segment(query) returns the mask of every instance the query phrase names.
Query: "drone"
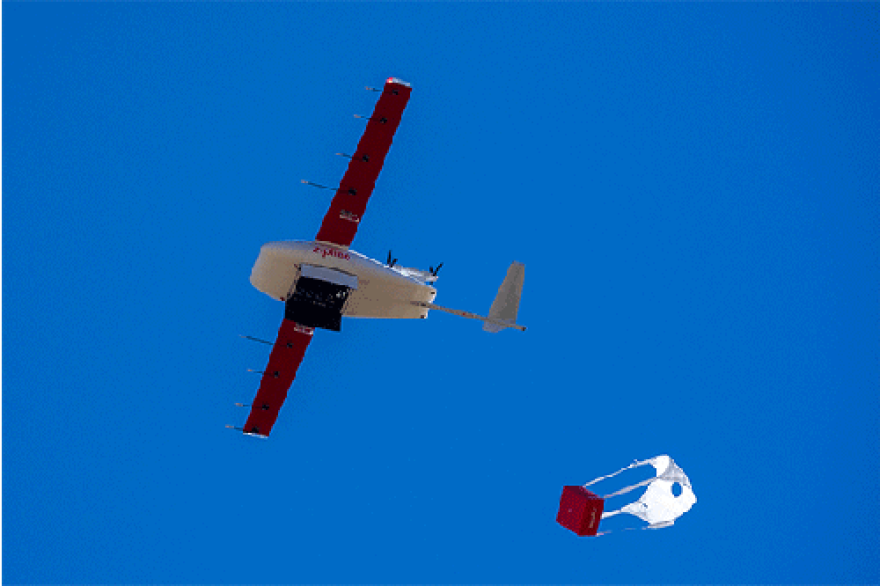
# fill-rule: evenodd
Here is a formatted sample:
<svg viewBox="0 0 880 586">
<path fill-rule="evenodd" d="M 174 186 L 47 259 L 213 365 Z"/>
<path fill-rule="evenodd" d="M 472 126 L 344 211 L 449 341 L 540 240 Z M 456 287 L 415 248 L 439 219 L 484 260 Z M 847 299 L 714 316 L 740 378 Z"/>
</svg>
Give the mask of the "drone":
<svg viewBox="0 0 880 586">
<path fill-rule="evenodd" d="M 514 261 L 509 268 L 486 317 L 433 304 L 437 291 L 434 285 L 443 262 L 425 271 L 399 266 L 390 250 L 384 263 L 349 249 L 358 229 L 411 93 L 411 84 L 392 77 L 387 79 L 382 90 L 368 88 L 381 94 L 354 153 L 346 156 L 350 162 L 339 186 L 332 188 L 306 181 L 308 185 L 336 191 L 314 241 L 272 241 L 262 246 L 249 280 L 257 290 L 285 303 L 284 316 L 275 343 L 244 336 L 273 346 L 248 418 L 243 427 L 227 426 L 251 436 L 268 438 L 316 329 L 340 332 L 342 317 L 361 318 L 424 319 L 432 309 L 484 322 L 483 330 L 494 333 L 509 328 L 526 331 L 516 320 L 524 279 L 524 264 Z"/>
</svg>

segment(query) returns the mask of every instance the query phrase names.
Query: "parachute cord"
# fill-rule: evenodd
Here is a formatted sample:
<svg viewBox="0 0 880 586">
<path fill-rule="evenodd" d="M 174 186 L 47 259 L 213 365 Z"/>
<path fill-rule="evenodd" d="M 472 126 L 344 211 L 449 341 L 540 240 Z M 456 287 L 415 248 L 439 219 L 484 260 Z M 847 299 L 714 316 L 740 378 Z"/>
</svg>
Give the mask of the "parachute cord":
<svg viewBox="0 0 880 586">
<path fill-rule="evenodd" d="M 610 478 L 619 474 L 631 468 L 635 467 L 641 463 L 636 460 L 634 463 L 617 471 L 607 475 L 599 477 L 583 485 L 585 487 L 592 485 L 600 481 Z"/>
<path fill-rule="evenodd" d="M 647 460 L 641 460 L 643 461 L 636 460 L 630 465 L 610 474 L 597 478 L 583 485 L 584 487 L 588 487 L 601 481 L 615 476 L 629 469 L 648 464 L 651 464 L 652 458 Z M 639 485 L 635 485 L 629 489 L 635 488 Z M 609 495 L 603 498 L 607 498 L 615 495 Z"/>
<path fill-rule="evenodd" d="M 606 499 L 626 493 L 640 487 L 645 486 L 653 482 L 658 479 L 655 477 L 621 489 L 608 495 L 604 495 L 603 498 Z"/>
<path fill-rule="evenodd" d="M 619 532 L 637 530 L 641 530 L 650 529 L 650 526 L 643 527 L 626 527 L 614 530 L 610 530 L 599 532 L 595 535 L 597 537 L 609 534 L 615 532 Z"/>
</svg>

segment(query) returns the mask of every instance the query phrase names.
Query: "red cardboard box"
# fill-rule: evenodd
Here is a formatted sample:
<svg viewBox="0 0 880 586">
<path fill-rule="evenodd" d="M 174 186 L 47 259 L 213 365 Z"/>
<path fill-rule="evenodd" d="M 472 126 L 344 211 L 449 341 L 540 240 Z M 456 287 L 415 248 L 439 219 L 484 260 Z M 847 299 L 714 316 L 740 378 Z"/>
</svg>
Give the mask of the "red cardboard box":
<svg viewBox="0 0 880 586">
<path fill-rule="evenodd" d="M 564 527 L 574 532 L 580 536 L 593 536 L 597 534 L 599 525 L 604 507 L 604 499 L 581 486 L 564 486 L 560 501 L 559 511 L 557 515 L 557 522 Z"/>
</svg>

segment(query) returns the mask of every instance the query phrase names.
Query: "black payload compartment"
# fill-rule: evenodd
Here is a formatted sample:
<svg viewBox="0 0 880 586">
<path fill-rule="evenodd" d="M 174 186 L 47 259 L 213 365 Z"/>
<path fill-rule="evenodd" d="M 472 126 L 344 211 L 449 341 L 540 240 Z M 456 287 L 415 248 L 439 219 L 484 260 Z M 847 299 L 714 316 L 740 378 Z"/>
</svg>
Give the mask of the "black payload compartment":
<svg viewBox="0 0 880 586">
<path fill-rule="evenodd" d="M 306 326 L 337 331 L 341 331 L 341 320 L 343 308 L 351 289 L 350 287 L 303 276 L 298 279 L 294 292 L 288 299 L 285 308 L 285 318 Z"/>
</svg>

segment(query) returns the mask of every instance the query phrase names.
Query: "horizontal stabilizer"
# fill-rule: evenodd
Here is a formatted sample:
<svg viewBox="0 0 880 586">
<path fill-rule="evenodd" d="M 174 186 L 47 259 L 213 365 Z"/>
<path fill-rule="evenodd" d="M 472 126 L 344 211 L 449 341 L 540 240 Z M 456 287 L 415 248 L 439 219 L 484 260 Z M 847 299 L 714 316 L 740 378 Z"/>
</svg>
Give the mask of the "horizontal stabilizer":
<svg viewBox="0 0 880 586">
<path fill-rule="evenodd" d="M 491 321 L 486 321 L 483 326 L 484 331 L 495 333 L 507 327 L 515 327 L 517 314 L 524 281 L 525 264 L 515 261 L 509 267 L 505 278 L 501 285 L 490 309 L 488 316 Z M 501 325 L 508 322 L 509 326 Z"/>
</svg>

